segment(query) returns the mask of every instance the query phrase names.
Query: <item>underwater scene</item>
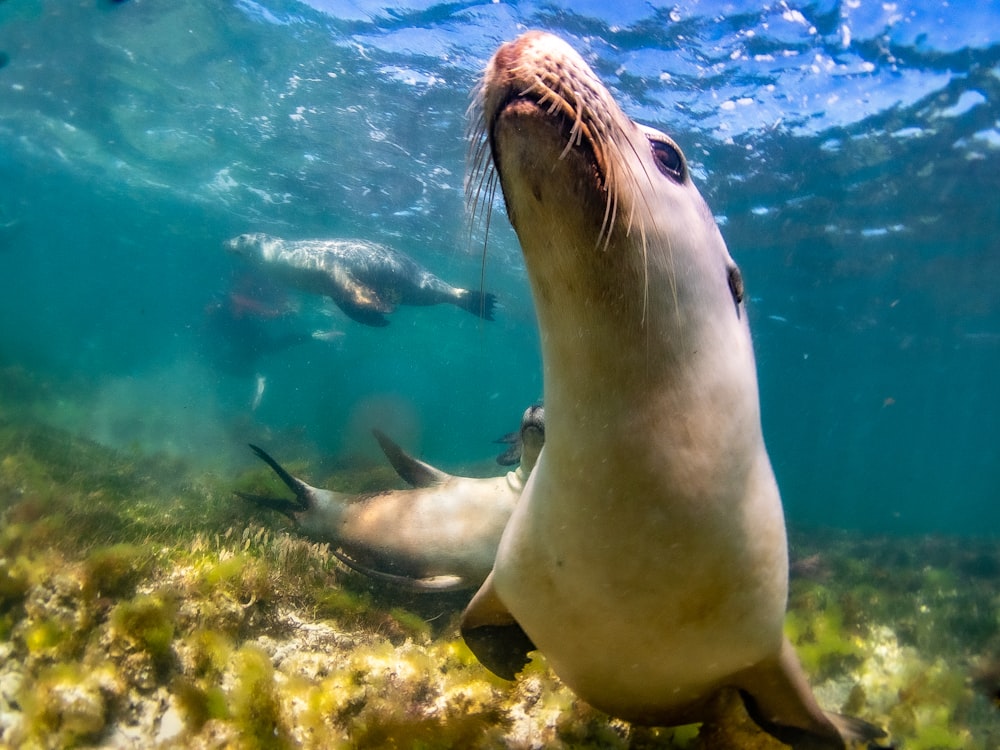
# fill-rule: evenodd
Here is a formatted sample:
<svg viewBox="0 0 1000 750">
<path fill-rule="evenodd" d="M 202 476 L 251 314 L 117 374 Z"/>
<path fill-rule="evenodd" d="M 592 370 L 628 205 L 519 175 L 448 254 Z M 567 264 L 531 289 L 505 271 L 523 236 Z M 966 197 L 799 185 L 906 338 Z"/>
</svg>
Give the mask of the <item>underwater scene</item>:
<svg viewBox="0 0 1000 750">
<path fill-rule="evenodd" d="M 369 0 L 0 0 L 0 748 L 889 748 L 935 750 L 1000 748 L 1000 64 L 1000 6 L 991 0 L 614 2 L 373 2 Z M 573 622 L 554 595 L 518 611 L 519 586 L 573 573 L 537 572 L 549 540 L 525 552 L 521 532 L 549 518 L 543 486 L 573 515 L 579 487 L 644 488 L 647 470 L 660 482 L 723 488 L 758 446 L 754 398 L 677 398 L 661 432 L 642 421 L 624 443 L 604 419 L 658 372 L 685 372 L 704 364 L 691 394 L 731 376 L 752 389 L 787 528 L 788 605 L 776 613 L 768 660 L 784 632 L 805 677 L 779 708 L 817 704 L 835 716 L 790 719 L 769 703 L 757 671 L 715 682 L 705 676 L 734 653 L 748 615 L 785 596 L 780 514 L 730 510 L 689 528 L 676 567 L 658 537 L 659 509 L 639 491 L 639 523 L 622 510 L 549 525 L 550 542 L 650 586 L 612 588 Z M 720 585 L 687 586 L 722 622 L 696 614 L 683 674 L 706 681 L 691 712 L 642 714 L 657 664 L 643 663 L 645 637 L 676 616 L 671 592 L 715 567 Z M 615 343 L 642 374 L 579 358 L 572 378 L 547 358 L 595 337 L 556 295 L 638 315 Z M 538 222 L 526 206 L 581 163 L 608 200 L 582 209 L 590 235 L 572 222 L 578 178 L 551 221 Z M 494 97 L 490 80 L 523 73 L 507 43 L 529 33 L 558 63 Z M 613 147 L 615 117 L 586 119 L 587 96 L 645 126 L 652 154 Z M 757 532 L 775 568 L 731 565 L 745 550 L 714 543 Z M 731 437 L 708 466 L 685 460 L 705 423 Z M 686 190 L 657 208 L 626 172 Z M 585 277 L 557 252 L 567 244 L 592 253 L 601 272 Z M 673 331 L 688 357 L 658 356 L 656 325 Z M 741 368 L 726 364 L 749 323 L 754 360 Z M 515 162 L 543 167 L 521 182 L 500 160 L 529 138 Z M 732 256 L 709 285 L 705 247 Z M 557 256 L 551 278 L 527 246 L 535 240 Z M 610 669 L 612 688 L 581 676 L 592 663 Z M 551 608 L 556 635 L 527 621 Z M 545 142 L 544 118 L 556 118 L 560 145 Z M 583 479 L 558 496 L 561 467 Z M 645 390 L 631 404 L 641 413 L 658 407 Z M 631 248 L 638 271 L 615 276 Z M 662 447 L 681 421 L 686 441 Z M 731 609 L 743 587 L 750 609 Z"/>
</svg>

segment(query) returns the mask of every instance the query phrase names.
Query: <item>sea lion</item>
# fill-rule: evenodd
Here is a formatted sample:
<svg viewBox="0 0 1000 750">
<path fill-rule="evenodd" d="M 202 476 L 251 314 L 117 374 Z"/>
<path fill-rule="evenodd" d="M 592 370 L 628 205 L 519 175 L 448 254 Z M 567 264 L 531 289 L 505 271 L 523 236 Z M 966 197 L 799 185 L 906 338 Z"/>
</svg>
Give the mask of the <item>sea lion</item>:
<svg viewBox="0 0 1000 750">
<path fill-rule="evenodd" d="M 880 737 L 881 731 L 858 720 L 824 714 L 817 704 L 783 630 L 788 572 L 785 529 L 779 493 L 762 437 L 755 366 L 740 274 L 679 148 L 669 136 L 630 121 L 581 56 L 553 35 L 533 31 L 500 47 L 488 64 L 477 100 L 482 168 L 496 173 L 471 174 L 469 183 L 489 195 L 497 176 L 523 252 L 541 334 L 546 425 L 546 443 L 502 537 L 493 570 L 464 613 L 461 631 L 471 649 L 494 673 L 512 680 L 533 647 L 541 651 L 556 674 L 583 699 L 614 716 L 642 724 L 673 725 L 709 719 L 714 697 L 738 691 L 757 724 L 797 748 L 843 748 L 847 739 Z"/>
<path fill-rule="evenodd" d="M 496 443 L 508 446 L 503 452 L 497 455 L 496 460 L 497 464 L 504 466 L 509 466 L 514 465 L 520 462 L 521 458 L 522 443 L 520 430 L 507 433 L 493 441 Z M 541 408 L 541 404 L 537 404 L 536 407 Z"/>
<path fill-rule="evenodd" d="M 536 405 L 525 410 L 520 429 L 522 448 L 520 467 L 503 476 L 484 478 L 456 477 L 412 457 L 377 429 L 375 435 L 392 466 L 414 488 L 357 496 L 313 487 L 288 473 L 270 455 L 252 444 L 251 449 L 274 470 L 296 497 L 292 500 L 238 493 L 241 497 L 285 513 L 307 537 L 337 545 L 344 551 L 336 556 L 357 571 L 420 591 L 447 591 L 479 587 L 490 571 L 499 539 L 544 442 L 544 410 Z"/>
<path fill-rule="evenodd" d="M 290 286 L 305 292 L 327 296 L 350 318 L 365 325 L 380 327 L 389 325 L 385 315 L 394 311 L 398 305 L 422 306 L 449 303 L 487 320 L 492 320 L 495 298 L 493 294 L 451 286 L 402 253 L 380 244 L 358 239 L 328 240 L 288 240 L 261 233 L 249 233 L 232 238 L 223 243 L 227 249 L 244 257 Z"/>
</svg>

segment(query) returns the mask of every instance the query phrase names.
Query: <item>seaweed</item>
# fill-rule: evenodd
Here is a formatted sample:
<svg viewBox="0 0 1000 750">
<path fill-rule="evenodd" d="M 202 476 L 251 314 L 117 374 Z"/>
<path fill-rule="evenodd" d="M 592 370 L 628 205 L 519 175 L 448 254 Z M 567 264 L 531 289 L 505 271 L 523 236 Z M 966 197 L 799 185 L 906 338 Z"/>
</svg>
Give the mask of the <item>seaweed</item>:
<svg viewBox="0 0 1000 750">
<path fill-rule="evenodd" d="M 178 743 L 251 747 L 436 747 L 671 748 L 774 747 L 736 705 L 720 706 L 722 718 L 707 725 L 665 729 L 635 727 L 590 708 L 560 683 L 537 653 L 516 683 L 506 683 L 484 671 L 457 635 L 457 619 L 468 595 L 419 596 L 382 587 L 343 568 L 325 545 L 298 538 L 283 520 L 252 511 L 231 497 L 232 484 L 171 460 L 117 452 L 49 427 L 0 419 L 0 685 L 17 684 L 15 701 L 0 689 L 0 738 L 11 746 L 59 747 L 102 742 L 125 724 L 155 745 L 173 711 Z M 792 549 L 805 563 L 795 567 L 786 626 L 823 705 L 885 725 L 903 747 L 984 750 L 997 744 L 994 669 L 980 668 L 972 684 L 973 664 L 994 664 L 1000 647 L 996 618 L 997 550 L 988 541 L 862 537 L 834 532 L 794 533 Z M 324 482 L 333 486 L 375 486 L 387 478 L 356 464 Z M 259 473 L 237 479 L 249 485 L 266 477 Z"/>
</svg>

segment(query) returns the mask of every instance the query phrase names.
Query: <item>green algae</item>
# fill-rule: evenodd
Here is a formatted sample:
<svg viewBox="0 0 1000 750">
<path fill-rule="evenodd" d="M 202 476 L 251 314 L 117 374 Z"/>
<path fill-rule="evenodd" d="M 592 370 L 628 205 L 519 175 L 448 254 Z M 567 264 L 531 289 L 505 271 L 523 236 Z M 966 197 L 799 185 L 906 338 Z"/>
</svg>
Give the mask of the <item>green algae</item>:
<svg viewBox="0 0 1000 750">
<path fill-rule="evenodd" d="M 30 585 L 28 574 L 28 562 L 23 558 L 12 560 L 5 558 L 0 558 L 0 613 L 24 600 Z"/>
<path fill-rule="evenodd" d="M 100 547 L 92 551 L 84 561 L 85 588 L 96 595 L 116 598 L 131 596 L 139 582 L 148 575 L 153 559 L 149 552 L 142 546 L 130 543 L 119 543 L 104 547 Z"/>
<path fill-rule="evenodd" d="M 467 596 L 423 597 L 380 587 L 343 569 L 325 546 L 298 538 L 275 514 L 259 514 L 232 497 L 230 484 L 168 461 L 121 454 L 38 425 L 24 425 L 20 441 L 11 422 L 0 422 L 0 644 L 11 657 L 0 669 L 15 669 L 22 679 L 20 724 L 3 736 L 22 746 L 58 747 L 101 742 L 113 726 L 139 721 L 129 707 L 174 705 L 182 720 L 178 742 L 199 746 L 278 747 L 433 747 L 674 748 L 773 747 L 768 738 L 737 716 L 701 728 L 639 729 L 585 706 L 553 676 L 543 658 L 535 657 L 517 683 L 505 683 L 484 670 L 457 636 L 457 618 Z M 797 555 L 821 555 L 818 573 L 793 580 L 787 628 L 824 706 L 881 723 L 905 748 L 989 748 L 997 737 L 995 708 L 967 684 L 965 670 L 973 655 L 1000 652 L 996 593 L 1000 566 L 995 549 L 985 544 L 812 535 L 793 539 Z M 385 477 L 352 467 L 357 476 L 331 477 L 324 486 L 376 485 Z M 149 738 L 155 736 L 163 707 L 150 710 Z"/>
<path fill-rule="evenodd" d="M 228 706 L 227 697 L 221 687 L 215 686 L 204 687 L 197 681 L 187 679 L 183 677 L 177 677 L 172 682 L 170 686 L 171 691 L 177 702 L 187 727 L 193 734 L 200 731 L 208 721 L 229 719 L 231 715 Z"/>
<path fill-rule="evenodd" d="M 231 657 L 234 647 L 234 642 L 227 634 L 209 629 L 198 629 L 187 635 L 186 641 L 189 651 L 188 657 L 190 661 L 193 675 L 200 678 L 212 676 L 217 678 L 221 676 Z"/>
<path fill-rule="evenodd" d="M 151 594 L 141 594 L 132 599 L 120 602 L 112 609 L 109 619 L 112 630 L 112 634 L 124 640 L 129 647 L 145 653 L 152 661 L 153 666 L 160 675 L 166 674 L 170 666 L 173 656 L 172 645 L 175 633 L 175 618 L 178 607 L 177 594 L 167 589 Z"/>
<path fill-rule="evenodd" d="M 69 635 L 61 623 L 53 619 L 43 619 L 35 622 L 25 628 L 22 637 L 25 646 L 29 654 L 38 655 L 56 650 L 64 643 Z"/>
<path fill-rule="evenodd" d="M 21 698 L 24 707 L 25 721 L 22 731 L 22 744 L 40 747 L 72 747 L 94 739 L 105 731 L 116 689 L 114 672 L 103 665 L 95 667 L 69 663 L 51 666 L 40 671 L 30 690 L 23 690 Z"/>
<path fill-rule="evenodd" d="M 265 561 L 245 553 L 238 553 L 226 559 L 220 559 L 214 564 L 206 566 L 201 573 L 199 585 L 204 593 L 224 591 L 237 601 L 247 605 L 270 600 L 275 594 L 275 577 Z"/>
<path fill-rule="evenodd" d="M 250 644 L 244 646 L 234 655 L 236 682 L 230 696 L 231 715 L 238 728 L 244 747 L 253 750 L 275 750 L 290 746 L 290 741 L 282 722 L 282 714 L 278 689 L 275 683 L 274 669 L 269 655 L 258 647 Z"/>
<path fill-rule="evenodd" d="M 862 655 L 861 638 L 845 628 L 843 612 L 836 606 L 809 614 L 794 610 L 787 613 L 785 623 L 785 632 L 795 647 L 804 669 L 809 673 L 821 679 L 832 674 L 844 671 L 857 664 Z"/>
<path fill-rule="evenodd" d="M 364 592 L 358 593 L 339 588 L 329 588 L 315 592 L 315 607 L 314 611 L 317 617 L 324 619 L 345 620 L 352 620 L 357 621 L 367 615 L 371 610 L 373 603 L 371 595 Z"/>
</svg>

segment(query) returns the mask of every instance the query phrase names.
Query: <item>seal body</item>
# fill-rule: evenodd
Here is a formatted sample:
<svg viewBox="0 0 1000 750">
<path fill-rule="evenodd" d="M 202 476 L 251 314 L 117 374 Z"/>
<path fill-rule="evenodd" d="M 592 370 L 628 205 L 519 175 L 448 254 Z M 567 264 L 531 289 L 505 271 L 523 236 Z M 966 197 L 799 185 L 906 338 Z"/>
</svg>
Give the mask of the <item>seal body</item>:
<svg viewBox="0 0 1000 750">
<path fill-rule="evenodd" d="M 408 455 L 384 434 L 376 432 L 377 439 L 396 471 L 414 488 L 358 496 L 317 488 L 291 475 L 263 450 L 251 445 L 255 453 L 270 466 L 295 495 L 294 501 L 243 494 L 245 498 L 283 512 L 295 521 L 303 535 L 341 547 L 342 561 L 360 572 L 418 590 L 443 591 L 478 587 L 491 570 L 499 540 L 544 441 L 544 411 L 536 406 L 524 412 L 520 433 L 523 447 L 520 467 L 500 477 L 474 478 L 451 475 Z"/>
<path fill-rule="evenodd" d="M 409 257 L 384 245 L 357 239 L 323 240 L 288 240 L 261 233 L 250 233 L 231 238 L 224 244 L 229 250 L 245 257 L 283 283 L 305 292 L 329 297 L 353 320 L 371 326 L 389 325 L 385 315 L 392 312 L 400 305 L 422 306 L 449 303 L 488 320 L 492 320 L 495 295 L 455 287 L 443 281 Z"/>
<path fill-rule="evenodd" d="M 692 182 L 682 152 L 668 136 L 630 121 L 579 55 L 552 35 L 531 32 L 499 49 L 488 65 L 480 93 L 481 126 L 525 260 L 542 340 L 547 442 L 500 542 L 493 572 L 464 613 L 463 634 L 478 657 L 502 676 L 512 677 L 531 647 L 537 647 L 564 682 L 594 706 L 627 720 L 666 725 L 702 720 L 712 698 L 723 689 L 739 689 L 756 719 L 782 738 L 819 738 L 817 747 L 843 747 L 840 732 L 817 706 L 782 631 L 787 591 L 787 551 L 781 501 L 762 436 L 755 367 L 740 275 L 709 210 Z"/>
</svg>

